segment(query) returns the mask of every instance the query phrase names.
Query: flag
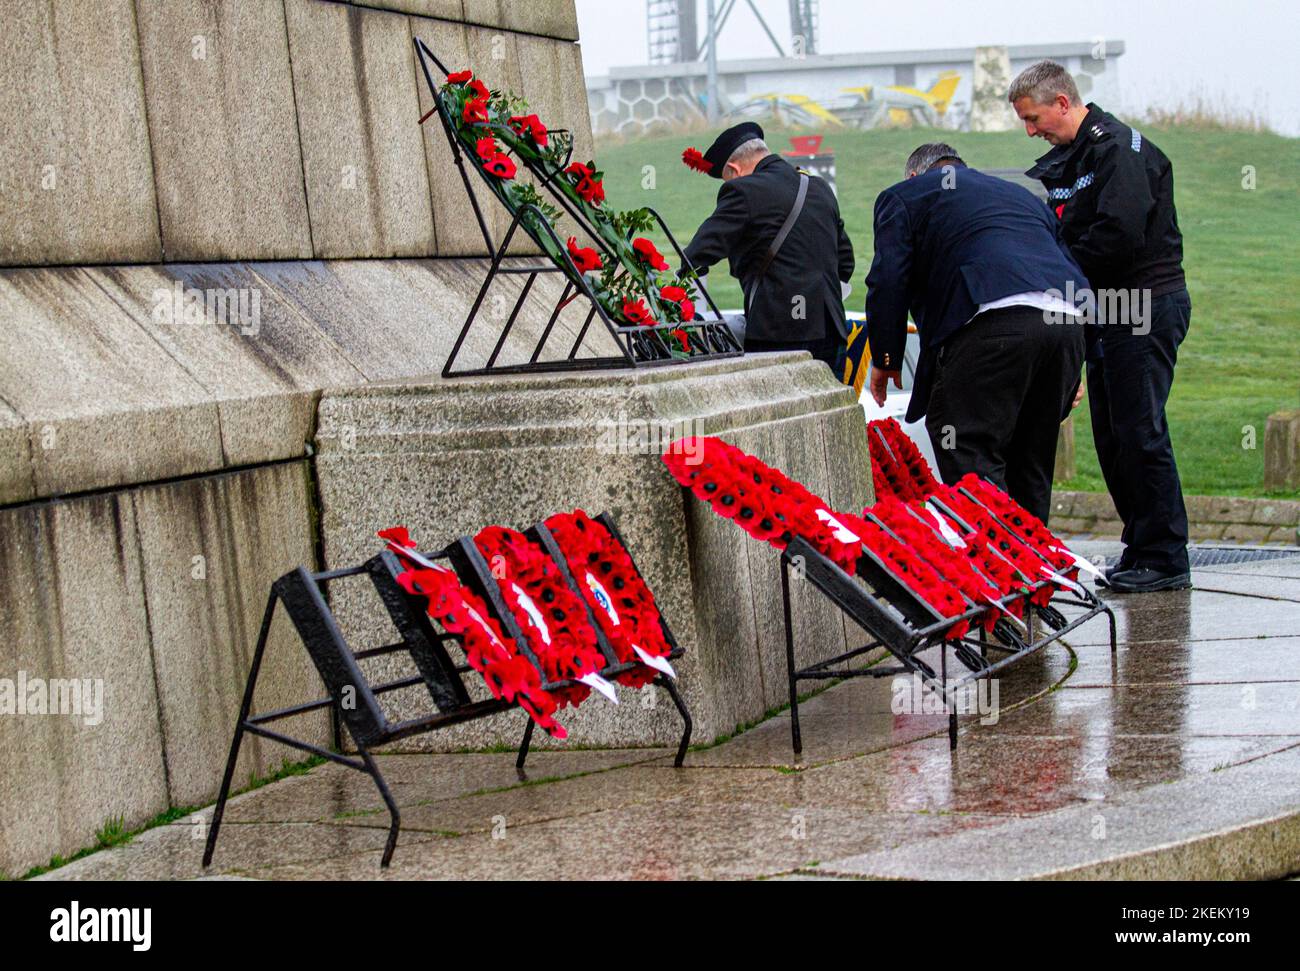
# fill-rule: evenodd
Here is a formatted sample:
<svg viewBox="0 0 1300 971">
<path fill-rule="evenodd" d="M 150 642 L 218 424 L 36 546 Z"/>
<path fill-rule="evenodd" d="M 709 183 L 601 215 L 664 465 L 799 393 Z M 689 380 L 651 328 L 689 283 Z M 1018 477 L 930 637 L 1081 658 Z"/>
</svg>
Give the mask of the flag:
<svg viewBox="0 0 1300 971">
<path fill-rule="evenodd" d="M 856 321 L 850 321 L 851 329 L 847 339 L 847 346 L 844 365 L 844 372 L 841 377 L 842 383 L 854 388 L 855 392 L 860 396 L 865 385 L 870 364 L 870 356 L 865 325 Z"/>
</svg>

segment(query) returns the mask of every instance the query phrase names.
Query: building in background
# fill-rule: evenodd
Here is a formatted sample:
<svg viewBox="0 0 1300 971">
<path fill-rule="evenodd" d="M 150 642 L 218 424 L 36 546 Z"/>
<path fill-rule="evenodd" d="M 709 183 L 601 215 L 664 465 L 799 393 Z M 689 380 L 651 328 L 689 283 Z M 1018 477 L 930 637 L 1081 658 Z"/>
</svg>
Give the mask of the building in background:
<svg viewBox="0 0 1300 971">
<path fill-rule="evenodd" d="M 967 131 L 975 114 L 983 131 L 1016 124 L 1014 114 L 975 96 L 977 64 L 1009 64 L 1011 76 L 1038 59 L 1049 58 L 1060 61 L 1076 76 L 1084 99 L 1113 104 L 1119 101 L 1118 59 L 1126 50 L 1123 41 L 1108 41 L 1102 50 L 1092 41 L 1086 42 L 841 54 L 802 54 L 717 62 L 720 116 L 727 120 L 744 118 L 828 131 L 841 127 L 870 128 L 887 125 L 923 125 Z M 687 0 L 648 0 L 672 7 L 676 32 L 668 32 L 661 14 L 658 42 L 651 33 L 650 53 L 662 59 L 652 64 L 613 68 L 608 75 L 586 78 L 594 133 L 634 135 L 704 124 L 707 116 L 707 45 L 683 40 L 688 23 L 694 23 L 694 5 Z M 791 51 L 799 50 L 799 35 L 794 35 Z M 804 39 L 816 50 L 816 35 Z M 972 111 L 978 99 L 982 110 Z"/>
</svg>

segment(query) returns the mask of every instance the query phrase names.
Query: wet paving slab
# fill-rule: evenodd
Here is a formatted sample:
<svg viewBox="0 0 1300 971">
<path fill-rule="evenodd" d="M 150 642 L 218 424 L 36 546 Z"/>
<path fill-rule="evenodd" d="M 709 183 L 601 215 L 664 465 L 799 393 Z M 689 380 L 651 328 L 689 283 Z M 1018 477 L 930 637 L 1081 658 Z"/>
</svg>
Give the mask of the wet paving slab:
<svg viewBox="0 0 1300 971">
<path fill-rule="evenodd" d="M 343 827 L 309 823 L 246 823 L 229 825 L 222 832 L 213 867 L 206 871 L 201 865 L 207 830 L 194 824 L 161 826 L 136 836 L 129 844 L 93 854 L 37 879 L 46 880 L 185 880 L 218 875 L 241 875 L 250 870 L 274 865 L 315 865 L 328 860 L 371 854 L 378 860 L 388 836 L 385 830 Z M 440 838 L 432 833 L 412 832 L 400 834 L 399 847 Z"/>
<path fill-rule="evenodd" d="M 689 799 L 703 790 L 713 802 L 743 802 L 747 789 L 780 775 L 772 769 L 731 770 L 707 769 L 654 769 L 639 765 L 617 770 L 616 776 L 600 773 L 543 784 L 523 784 L 470 796 L 425 803 L 402 809 L 402 830 L 423 831 L 441 835 L 461 836 L 603 812 Z M 353 815 L 331 821 L 339 825 L 389 828 L 388 812 L 381 811 L 369 814 Z"/>
<path fill-rule="evenodd" d="M 1133 596 L 1102 592 L 1102 599 L 1115 610 L 1119 641 L 1126 643 L 1174 640 L 1196 641 L 1229 638 L 1245 639 L 1264 636 L 1279 636 L 1300 633 L 1300 603 L 1286 599 L 1269 599 L 1208 590 L 1194 589 Z M 1078 648 L 1109 644 L 1106 624 L 1094 622 L 1073 632 L 1069 639 Z M 1290 583 L 1273 580 L 1274 586 L 1300 592 L 1300 582 Z"/>
<path fill-rule="evenodd" d="M 915 742 L 859 758 L 812 769 L 756 790 L 787 800 L 793 805 L 833 805 L 881 812 L 1026 816 L 1081 803 L 1102 801 L 1134 788 L 1164 783 L 1194 773 L 1209 772 L 1277 751 L 1288 742 L 1257 738 L 1112 737 L 1099 739 L 1086 736 L 1026 737 L 974 733 L 962 738 L 958 750 L 950 752 L 945 738 Z"/>
<path fill-rule="evenodd" d="M 1285 582 L 1300 578 L 1274 572 L 1266 572 L 1266 564 L 1259 564 L 1259 570 L 1235 572 L 1223 572 L 1215 570 L 1197 571 L 1196 577 L 1199 589 L 1210 592 L 1224 592 L 1257 597 L 1261 599 L 1300 604 L 1300 592 L 1295 588 L 1295 584 Z M 1275 570 L 1281 567 L 1274 565 Z"/>
<path fill-rule="evenodd" d="M 1113 657 L 1107 649 L 1081 647 L 1074 655 L 1075 671 L 1069 675 L 1070 657 L 1055 653 L 1047 654 L 1049 675 L 1056 680 L 1066 679 L 1062 686 L 1071 689 L 1082 687 L 1234 683 L 1263 683 L 1281 681 L 1300 681 L 1300 634 L 1287 637 L 1190 641 L 1150 641 L 1121 647 Z"/>
<path fill-rule="evenodd" d="M 1281 879 L 1296 874 L 1300 859 L 1300 746 L 1228 769 L 1187 775 L 1166 783 L 1135 788 L 1106 801 L 1015 818 L 977 832 L 956 832 L 883 851 L 876 850 L 801 868 L 801 872 L 861 879 L 1049 879 L 1178 880 Z"/>
<path fill-rule="evenodd" d="M 1092 735 L 1260 736 L 1300 738 L 1300 682 L 1079 688 L 1062 689 L 1036 704 L 1006 714 L 996 725 L 980 727 L 987 734 L 1036 735 Z"/>
<path fill-rule="evenodd" d="M 530 784 L 534 785 L 661 759 L 669 750 L 659 749 L 577 751 L 541 750 L 530 752 L 524 772 L 516 769 L 514 753 L 378 756 L 387 783 L 399 809 Z M 368 814 L 388 812 L 370 777 L 340 765 L 326 764 L 310 772 L 234 798 L 227 805 L 225 820 L 236 822 L 329 822 Z M 188 818 L 172 825 L 188 825 Z"/>
<path fill-rule="evenodd" d="M 996 824 L 997 817 L 873 813 L 833 807 L 794 807 L 686 798 L 606 810 L 529 825 L 505 826 L 493 832 L 471 834 L 458 839 L 399 846 L 390 870 L 381 872 L 375 851 L 315 864 L 293 864 L 252 871 L 247 875 L 272 879 L 383 879 L 406 880 L 447 879 L 626 879 L 649 880 L 757 878 L 811 866 L 861 846 L 886 851 L 914 841 Z"/>
<path fill-rule="evenodd" d="M 919 739 L 943 736 L 945 746 L 948 722 L 941 705 L 912 676 L 850 679 L 799 704 L 802 753 L 793 752 L 791 717 L 788 709 L 724 743 L 691 754 L 689 764 L 722 767 L 768 767 L 803 769 L 901 745 Z M 1068 672 L 1070 651 L 1064 645 L 1054 645 L 1010 668 L 998 682 L 996 700 L 1004 712 L 1031 702 L 1050 691 L 1054 685 L 1046 660 L 1049 654 L 1060 654 L 1055 670 Z M 937 650 L 919 655 L 938 671 Z M 965 668 L 956 668 L 958 676 L 966 674 Z M 663 757 L 658 764 L 671 761 Z"/>
<path fill-rule="evenodd" d="M 998 680 L 996 704 L 961 716 L 957 751 L 949 751 L 946 717 L 896 677 L 852 679 L 805 699 L 799 707 L 804 752 L 794 755 L 788 709 L 728 739 L 696 747 L 677 770 L 667 749 L 533 752 L 522 775 L 510 753 L 378 756 L 401 811 L 403 827 L 391 869 L 378 867 L 390 820 L 369 778 L 328 764 L 233 799 L 213 866 L 205 875 L 200 862 L 210 809 L 139 835 L 123 847 L 90 855 L 42 879 L 183 879 L 218 876 L 270 879 L 652 879 L 940 875 L 924 862 L 992 835 L 1024 858 L 1004 875 L 1039 875 L 1057 869 L 1093 873 L 1162 875 L 1151 840 L 1178 841 L 1177 819 L 1188 833 L 1205 828 L 1196 819 L 1218 820 L 1238 835 L 1202 859 L 1193 848 L 1170 854 L 1184 872 L 1231 873 L 1228 861 L 1241 861 L 1242 873 L 1265 873 L 1258 856 L 1272 846 L 1291 853 L 1292 830 L 1278 830 L 1270 844 L 1250 816 L 1253 804 L 1300 832 L 1300 788 L 1288 796 L 1277 787 L 1300 775 L 1300 572 L 1290 560 L 1197 570 L 1198 589 L 1139 597 L 1107 596 L 1117 615 L 1121 646 L 1112 656 L 1104 617 L 1006 670 Z M 1062 834 L 1079 838 L 1099 815 L 1122 823 L 1128 872 L 1097 846 L 1061 847 Z M 1150 822 L 1145 800 L 1163 807 L 1164 822 Z M 1180 786 L 1197 795 L 1169 805 Z M 997 875 L 963 870 L 962 878 Z"/>
</svg>

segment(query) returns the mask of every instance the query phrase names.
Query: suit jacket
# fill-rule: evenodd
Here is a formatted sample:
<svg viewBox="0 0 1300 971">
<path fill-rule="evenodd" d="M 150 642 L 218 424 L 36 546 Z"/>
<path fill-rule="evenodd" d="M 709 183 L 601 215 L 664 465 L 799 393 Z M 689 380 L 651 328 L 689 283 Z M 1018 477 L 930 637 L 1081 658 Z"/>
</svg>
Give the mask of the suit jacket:
<svg viewBox="0 0 1300 971">
<path fill-rule="evenodd" d="M 909 310 L 918 329 L 921 347 L 907 419 L 914 422 L 926 413 L 940 344 L 977 315 L 980 305 L 1021 293 L 1053 291 L 1062 296 L 1085 289 L 1088 281 L 1061 239 L 1057 218 L 1048 207 L 1025 188 L 967 167 L 932 171 L 897 184 L 882 192 L 875 205 L 875 257 L 867 279 L 866 315 L 873 365 L 884 370 L 899 370 L 903 363 Z"/>
<path fill-rule="evenodd" d="M 799 172 L 780 156 L 772 155 L 761 160 L 751 175 L 721 184 L 714 213 L 700 226 L 685 254 L 703 272 L 726 257 L 732 276 L 740 280 L 745 296 L 748 338 L 770 341 L 810 341 L 836 335 L 847 336 L 840 283 L 852 279 L 854 264 L 852 245 L 844 229 L 834 193 L 823 180 L 811 176 L 804 209 L 764 276 L 757 278 L 769 248 L 794 205 L 799 185 Z"/>
</svg>

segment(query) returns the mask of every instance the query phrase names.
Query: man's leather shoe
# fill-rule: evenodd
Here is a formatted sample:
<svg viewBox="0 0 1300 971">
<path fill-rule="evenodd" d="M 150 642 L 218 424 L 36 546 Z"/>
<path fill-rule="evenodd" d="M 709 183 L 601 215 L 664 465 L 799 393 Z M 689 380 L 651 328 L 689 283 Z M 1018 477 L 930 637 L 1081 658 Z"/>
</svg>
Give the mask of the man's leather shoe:
<svg viewBox="0 0 1300 971">
<path fill-rule="evenodd" d="M 1108 582 L 1111 589 L 1118 593 L 1144 593 L 1160 591 L 1187 589 L 1192 586 L 1190 573 L 1169 573 L 1154 569 L 1142 567 L 1135 567 L 1116 572 L 1108 577 Z"/>
<path fill-rule="evenodd" d="M 1094 581 L 1095 585 L 1104 588 L 1110 588 L 1110 583 L 1111 577 L 1117 573 L 1131 568 L 1117 562 L 1116 564 L 1103 568 L 1102 572 L 1104 578 L 1095 576 Z"/>
</svg>

